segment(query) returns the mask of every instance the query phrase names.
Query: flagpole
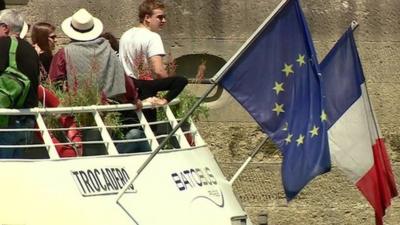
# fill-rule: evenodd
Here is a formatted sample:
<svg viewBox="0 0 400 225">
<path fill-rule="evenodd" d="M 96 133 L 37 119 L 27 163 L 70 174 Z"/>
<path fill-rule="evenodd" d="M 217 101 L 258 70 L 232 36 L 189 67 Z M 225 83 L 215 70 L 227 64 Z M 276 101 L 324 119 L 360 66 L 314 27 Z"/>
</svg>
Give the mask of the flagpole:
<svg viewBox="0 0 400 225">
<path fill-rule="evenodd" d="M 283 7 L 284 6 L 291 0 L 282 0 L 279 4 L 274 10 L 264 21 L 257 29 L 247 40 L 241 47 L 229 60 L 210 80 L 213 82 L 217 83 L 225 74 L 236 61 L 243 53 L 252 43 L 260 34 L 264 29 L 277 15 Z"/>
<path fill-rule="evenodd" d="M 265 137 L 264 139 L 257 147 L 253 152 L 242 165 L 233 176 L 229 182 L 229 183 L 231 186 L 234 182 L 244 170 L 248 165 L 250 162 L 255 156 L 266 142 L 268 139 L 268 137 Z"/>
<path fill-rule="evenodd" d="M 197 108 L 212 91 L 217 85 L 217 83 L 213 83 L 211 87 L 203 94 L 203 96 L 198 99 L 192 107 L 172 130 L 168 135 L 152 153 L 140 167 L 137 171 L 135 175 L 131 178 L 130 179 L 120 191 L 117 196 L 116 201 L 118 203 L 123 194 L 124 194 L 131 185 L 137 178 L 153 159 L 167 143 L 168 141 L 182 125 Z"/>
</svg>

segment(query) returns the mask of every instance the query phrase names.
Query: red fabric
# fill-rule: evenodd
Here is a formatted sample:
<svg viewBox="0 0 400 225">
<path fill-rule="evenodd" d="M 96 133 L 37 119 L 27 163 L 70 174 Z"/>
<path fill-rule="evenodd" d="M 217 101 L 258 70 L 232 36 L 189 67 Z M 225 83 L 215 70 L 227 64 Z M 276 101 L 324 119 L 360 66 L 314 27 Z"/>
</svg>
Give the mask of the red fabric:
<svg viewBox="0 0 400 225">
<path fill-rule="evenodd" d="M 185 136 L 187 140 L 190 145 L 191 146 L 195 146 L 195 142 L 192 134 L 190 133 L 186 133 Z"/>
<path fill-rule="evenodd" d="M 133 78 L 131 78 L 125 74 L 125 85 L 126 91 L 125 96 L 128 103 L 136 103 L 136 102 L 138 98 L 138 92 L 132 79 Z"/>
<path fill-rule="evenodd" d="M 53 82 L 61 80 L 65 80 L 67 75 L 66 76 L 67 73 L 65 57 L 65 52 L 63 48 L 61 48 L 53 57 L 52 62 L 50 66 L 49 75 L 50 80 Z"/>
<path fill-rule="evenodd" d="M 76 129 L 77 125 L 75 120 L 73 116 L 67 115 L 62 115 L 59 119 L 60 124 L 65 128 L 69 128 L 66 134 L 68 138 L 71 142 L 82 142 L 81 135 L 81 131 Z M 41 103 L 46 107 L 55 107 L 59 106 L 60 102 L 55 93 L 50 90 L 45 88 L 41 84 L 38 87 L 38 98 Z M 69 145 L 56 145 L 56 149 L 60 157 L 71 157 L 82 156 L 83 150 L 82 144 L 77 144 L 73 147 Z M 60 143 L 58 139 L 54 135 L 50 133 L 52 140 L 54 144 L 58 144 Z M 41 138 L 40 132 L 38 135 Z"/>
<path fill-rule="evenodd" d="M 385 214 L 385 209 L 391 205 L 391 199 L 398 195 L 394 178 L 389 159 L 387 154 L 385 145 L 383 139 L 377 139 L 375 144 L 373 145 L 374 165 L 356 184 L 358 188 L 366 198 L 375 210 L 376 225 L 383 225 L 383 217 Z"/>
<path fill-rule="evenodd" d="M 63 127 L 68 128 L 67 135 L 68 139 L 72 142 L 81 142 L 82 140 L 81 135 L 81 131 L 77 129 L 77 124 L 74 117 L 69 115 L 64 115 L 59 118 L 60 123 Z M 66 158 L 69 155 L 71 155 L 70 150 L 76 151 L 75 155 L 82 156 L 83 152 L 83 147 L 81 143 L 75 145 L 75 149 L 71 146 L 64 146 L 65 148 L 63 154 Z"/>
<path fill-rule="evenodd" d="M 42 103 L 44 107 L 56 107 L 60 104 L 59 100 L 55 94 L 55 93 L 45 88 L 41 85 L 39 85 L 38 88 L 38 100 Z"/>
</svg>

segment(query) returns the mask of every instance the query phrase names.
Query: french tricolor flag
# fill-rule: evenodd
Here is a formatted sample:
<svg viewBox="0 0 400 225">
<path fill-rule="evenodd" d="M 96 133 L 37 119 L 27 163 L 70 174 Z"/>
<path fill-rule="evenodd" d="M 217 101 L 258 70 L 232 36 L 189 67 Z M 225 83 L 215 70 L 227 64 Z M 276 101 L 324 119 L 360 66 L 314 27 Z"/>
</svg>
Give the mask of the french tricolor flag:
<svg viewBox="0 0 400 225">
<path fill-rule="evenodd" d="M 392 198 L 398 195 L 393 174 L 385 145 L 372 109 L 365 84 L 365 79 L 363 73 L 361 64 L 355 43 L 351 27 L 341 38 L 327 55 L 320 65 L 323 76 L 323 82 L 325 93 L 326 106 L 321 119 L 326 121 L 328 125 L 329 146 L 332 160 L 349 178 L 353 182 L 366 198 L 375 210 L 376 222 L 377 225 L 383 225 L 383 217 L 385 214 L 385 209 L 390 206 Z"/>
</svg>

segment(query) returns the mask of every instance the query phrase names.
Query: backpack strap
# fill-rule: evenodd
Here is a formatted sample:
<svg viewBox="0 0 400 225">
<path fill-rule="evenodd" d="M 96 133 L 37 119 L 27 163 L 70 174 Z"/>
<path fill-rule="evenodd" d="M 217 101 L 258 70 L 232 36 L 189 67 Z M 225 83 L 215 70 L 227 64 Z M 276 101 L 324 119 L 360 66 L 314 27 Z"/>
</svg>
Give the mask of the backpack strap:
<svg viewBox="0 0 400 225">
<path fill-rule="evenodd" d="M 15 69 L 19 69 L 17 68 L 16 57 L 16 52 L 18 45 L 18 41 L 15 37 L 11 36 L 11 42 L 9 52 L 9 66 Z"/>
</svg>

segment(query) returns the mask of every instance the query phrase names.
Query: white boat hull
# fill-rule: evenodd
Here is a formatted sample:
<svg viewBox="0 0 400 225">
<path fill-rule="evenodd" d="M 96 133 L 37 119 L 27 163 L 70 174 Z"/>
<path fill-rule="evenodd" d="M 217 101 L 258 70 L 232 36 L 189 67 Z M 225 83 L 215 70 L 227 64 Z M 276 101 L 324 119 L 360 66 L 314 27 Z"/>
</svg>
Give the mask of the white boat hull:
<svg viewBox="0 0 400 225">
<path fill-rule="evenodd" d="M 186 150 L 160 152 L 146 168 L 134 183 L 134 191 L 130 190 L 122 196 L 119 206 L 116 202 L 117 194 L 128 180 L 128 176 L 133 177 L 140 166 L 150 154 L 134 154 L 110 156 L 85 157 L 69 159 L 47 160 L 0 160 L 1 199 L 0 212 L 0 224 L 53 225 L 108 225 L 112 224 L 123 225 L 163 225 L 167 224 L 182 225 L 232 225 L 231 218 L 246 215 L 236 198 L 230 185 L 222 173 L 208 147 L 200 147 Z"/>
</svg>

